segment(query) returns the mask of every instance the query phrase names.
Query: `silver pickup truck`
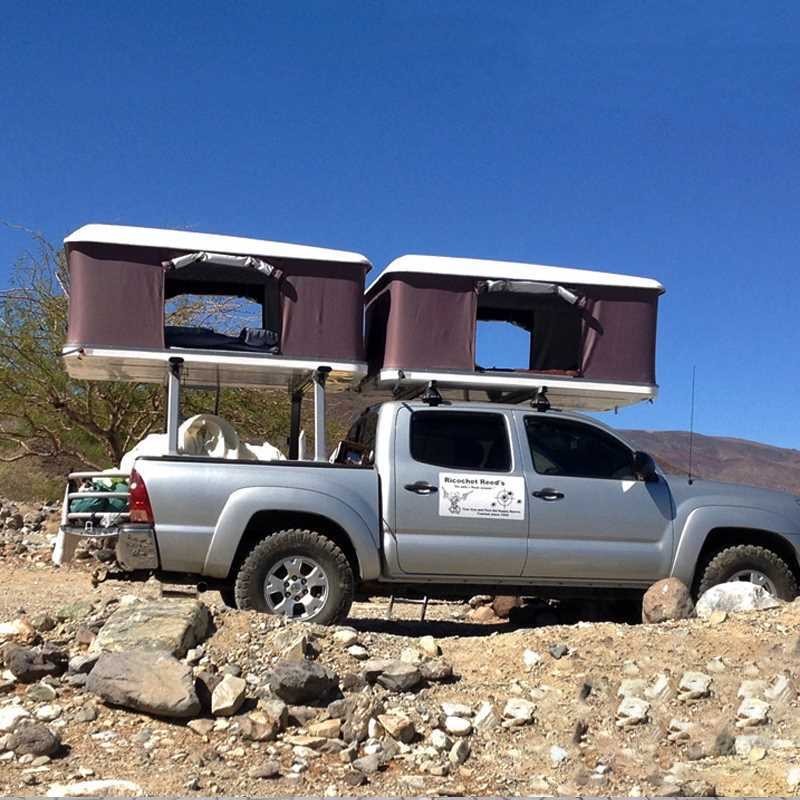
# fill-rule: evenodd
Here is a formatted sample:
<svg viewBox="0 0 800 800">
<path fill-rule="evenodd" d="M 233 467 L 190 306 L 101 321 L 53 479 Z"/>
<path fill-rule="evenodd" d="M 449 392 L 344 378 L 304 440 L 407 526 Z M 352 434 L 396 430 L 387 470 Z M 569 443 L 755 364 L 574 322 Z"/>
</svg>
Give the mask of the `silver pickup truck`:
<svg viewBox="0 0 800 800">
<path fill-rule="evenodd" d="M 599 588 L 641 589 L 666 576 L 677 576 L 697 593 L 729 579 L 754 581 L 785 600 L 796 596 L 800 542 L 800 499 L 782 492 L 664 476 L 647 453 L 637 452 L 616 433 L 591 418 L 569 413 L 476 402 L 432 404 L 393 401 L 369 408 L 355 422 L 332 463 L 295 461 L 247 462 L 184 456 L 139 458 L 131 476 L 129 513 L 117 536 L 117 560 L 126 568 L 189 574 L 217 584 L 238 607 L 330 624 L 346 617 L 356 590 L 391 593 L 412 587 L 426 594 L 492 591 L 530 595 Z"/>
</svg>

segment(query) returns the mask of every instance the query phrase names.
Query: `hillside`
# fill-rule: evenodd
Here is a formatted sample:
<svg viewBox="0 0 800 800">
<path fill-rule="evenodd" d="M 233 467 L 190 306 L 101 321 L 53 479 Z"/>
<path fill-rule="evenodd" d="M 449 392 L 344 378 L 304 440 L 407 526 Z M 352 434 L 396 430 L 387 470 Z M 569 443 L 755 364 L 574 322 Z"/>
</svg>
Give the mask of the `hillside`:
<svg viewBox="0 0 800 800">
<path fill-rule="evenodd" d="M 774 489 L 781 489 L 800 495 L 800 451 L 776 447 L 746 440 L 694 434 L 693 472 L 697 477 L 732 482 L 742 483 Z M 637 447 L 650 453 L 665 471 L 684 475 L 688 470 L 689 433 L 684 431 L 655 431 L 629 430 L 622 433 Z"/>
</svg>

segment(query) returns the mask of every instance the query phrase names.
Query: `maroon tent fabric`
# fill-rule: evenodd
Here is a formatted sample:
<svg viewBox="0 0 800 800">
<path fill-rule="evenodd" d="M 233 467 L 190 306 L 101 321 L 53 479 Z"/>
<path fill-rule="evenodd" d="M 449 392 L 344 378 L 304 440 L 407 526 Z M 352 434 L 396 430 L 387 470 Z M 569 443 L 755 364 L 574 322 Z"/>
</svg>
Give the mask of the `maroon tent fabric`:
<svg viewBox="0 0 800 800">
<path fill-rule="evenodd" d="M 383 290 L 369 301 L 366 317 L 367 356 L 371 372 L 386 368 L 473 370 L 475 363 L 475 343 L 477 296 L 475 282 L 472 278 L 404 273 L 391 278 Z"/>
<path fill-rule="evenodd" d="M 373 375 L 384 369 L 475 371 L 476 319 L 510 321 L 532 331 L 530 363 L 519 368 L 518 372 L 557 374 L 595 380 L 654 385 L 658 290 L 584 285 L 564 286 L 580 298 L 574 306 L 555 295 L 520 295 L 477 300 L 482 282 L 472 277 L 402 272 L 387 275 L 378 291 L 371 294 L 366 306 L 366 341 L 368 366 Z"/>
<path fill-rule="evenodd" d="M 160 249 L 86 243 L 68 244 L 67 251 L 70 279 L 69 322 L 67 344 L 73 346 L 97 347 L 164 348 L 164 274 L 163 261 L 173 256 Z"/>
<path fill-rule="evenodd" d="M 655 384 L 656 336 L 658 293 L 654 291 L 600 287 L 587 287 L 585 291 L 587 299 L 583 331 L 582 354 L 580 373 L 583 377 L 637 383 Z"/>
<path fill-rule="evenodd" d="M 69 322 L 67 344 L 78 347 L 164 349 L 165 299 L 186 291 L 190 293 L 232 294 L 257 298 L 262 290 L 252 280 L 261 273 L 242 271 L 242 287 L 231 282 L 231 271 L 214 273 L 215 266 L 209 263 L 209 284 L 202 286 L 202 269 L 192 267 L 192 281 L 173 280 L 165 291 L 168 271 L 162 264 L 187 252 L 137 246 L 69 242 L 67 249 L 70 283 Z M 275 321 L 281 327 L 280 354 L 288 357 L 356 361 L 364 359 L 363 328 L 364 283 L 369 264 L 333 262 L 270 257 L 269 262 L 280 270 L 279 303 Z"/>
<path fill-rule="evenodd" d="M 285 271 L 281 294 L 282 315 L 281 354 L 302 358 L 322 358 L 363 361 L 364 357 L 363 328 L 363 298 L 366 267 L 342 271 L 342 265 L 324 262 L 269 259 L 271 263 L 279 264 Z"/>
</svg>

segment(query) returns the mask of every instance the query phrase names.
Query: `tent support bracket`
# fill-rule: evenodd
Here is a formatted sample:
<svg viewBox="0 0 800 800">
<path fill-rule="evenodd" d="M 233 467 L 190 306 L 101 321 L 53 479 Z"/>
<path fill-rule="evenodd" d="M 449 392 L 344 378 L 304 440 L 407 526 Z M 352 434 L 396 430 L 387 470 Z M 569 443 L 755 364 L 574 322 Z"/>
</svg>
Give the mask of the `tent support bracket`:
<svg viewBox="0 0 800 800">
<path fill-rule="evenodd" d="M 166 424 L 169 455 L 178 455 L 178 436 L 180 423 L 181 375 L 184 359 L 179 357 L 171 357 L 169 361 L 167 403 L 167 417 Z"/>
<path fill-rule="evenodd" d="M 302 402 L 304 394 L 302 388 L 292 390 L 291 395 L 290 428 L 288 447 L 288 460 L 298 460 L 300 456 L 299 449 L 299 445 L 301 422 Z"/>
<path fill-rule="evenodd" d="M 328 375 L 331 371 L 331 366 L 320 366 L 312 374 L 314 405 L 314 461 L 326 461 L 326 403 L 325 386 Z"/>
</svg>

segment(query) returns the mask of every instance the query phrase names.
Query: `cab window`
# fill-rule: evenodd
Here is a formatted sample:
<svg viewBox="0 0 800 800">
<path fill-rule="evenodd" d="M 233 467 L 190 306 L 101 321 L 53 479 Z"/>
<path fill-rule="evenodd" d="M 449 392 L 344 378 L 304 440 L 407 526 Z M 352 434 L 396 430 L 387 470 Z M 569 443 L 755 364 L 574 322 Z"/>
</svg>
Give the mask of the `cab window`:
<svg viewBox="0 0 800 800">
<path fill-rule="evenodd" d="M 377 408 L 369 408 L 357 418 L 349 430 L 345 439 L 340 445 L 336 460 L 337 463 L 354 464 L 365 466 L 371 466 L 374 462 L 374 453 L 377 429 L 378 415 Z"/>
<path fill-rule="evenodd" d="M 415 461 L 455 470 L 469 470 L 493 472 L 508 472 L 511 468 L 511 454 L 506 423 L 503 415 L 494 413 L 443 411 L 415 411 L 411 419 L 410 449 L 412 457 Z"/>
<path fill-rule="evenodd" d="M 632 451 L 613 437 L 598 428 L 570 420 L 549 418 L 545 415 L 525 417 L 526 433 L 535 470 L 542 475 L 624 480 L 635 480 Z"/>
</svg>

